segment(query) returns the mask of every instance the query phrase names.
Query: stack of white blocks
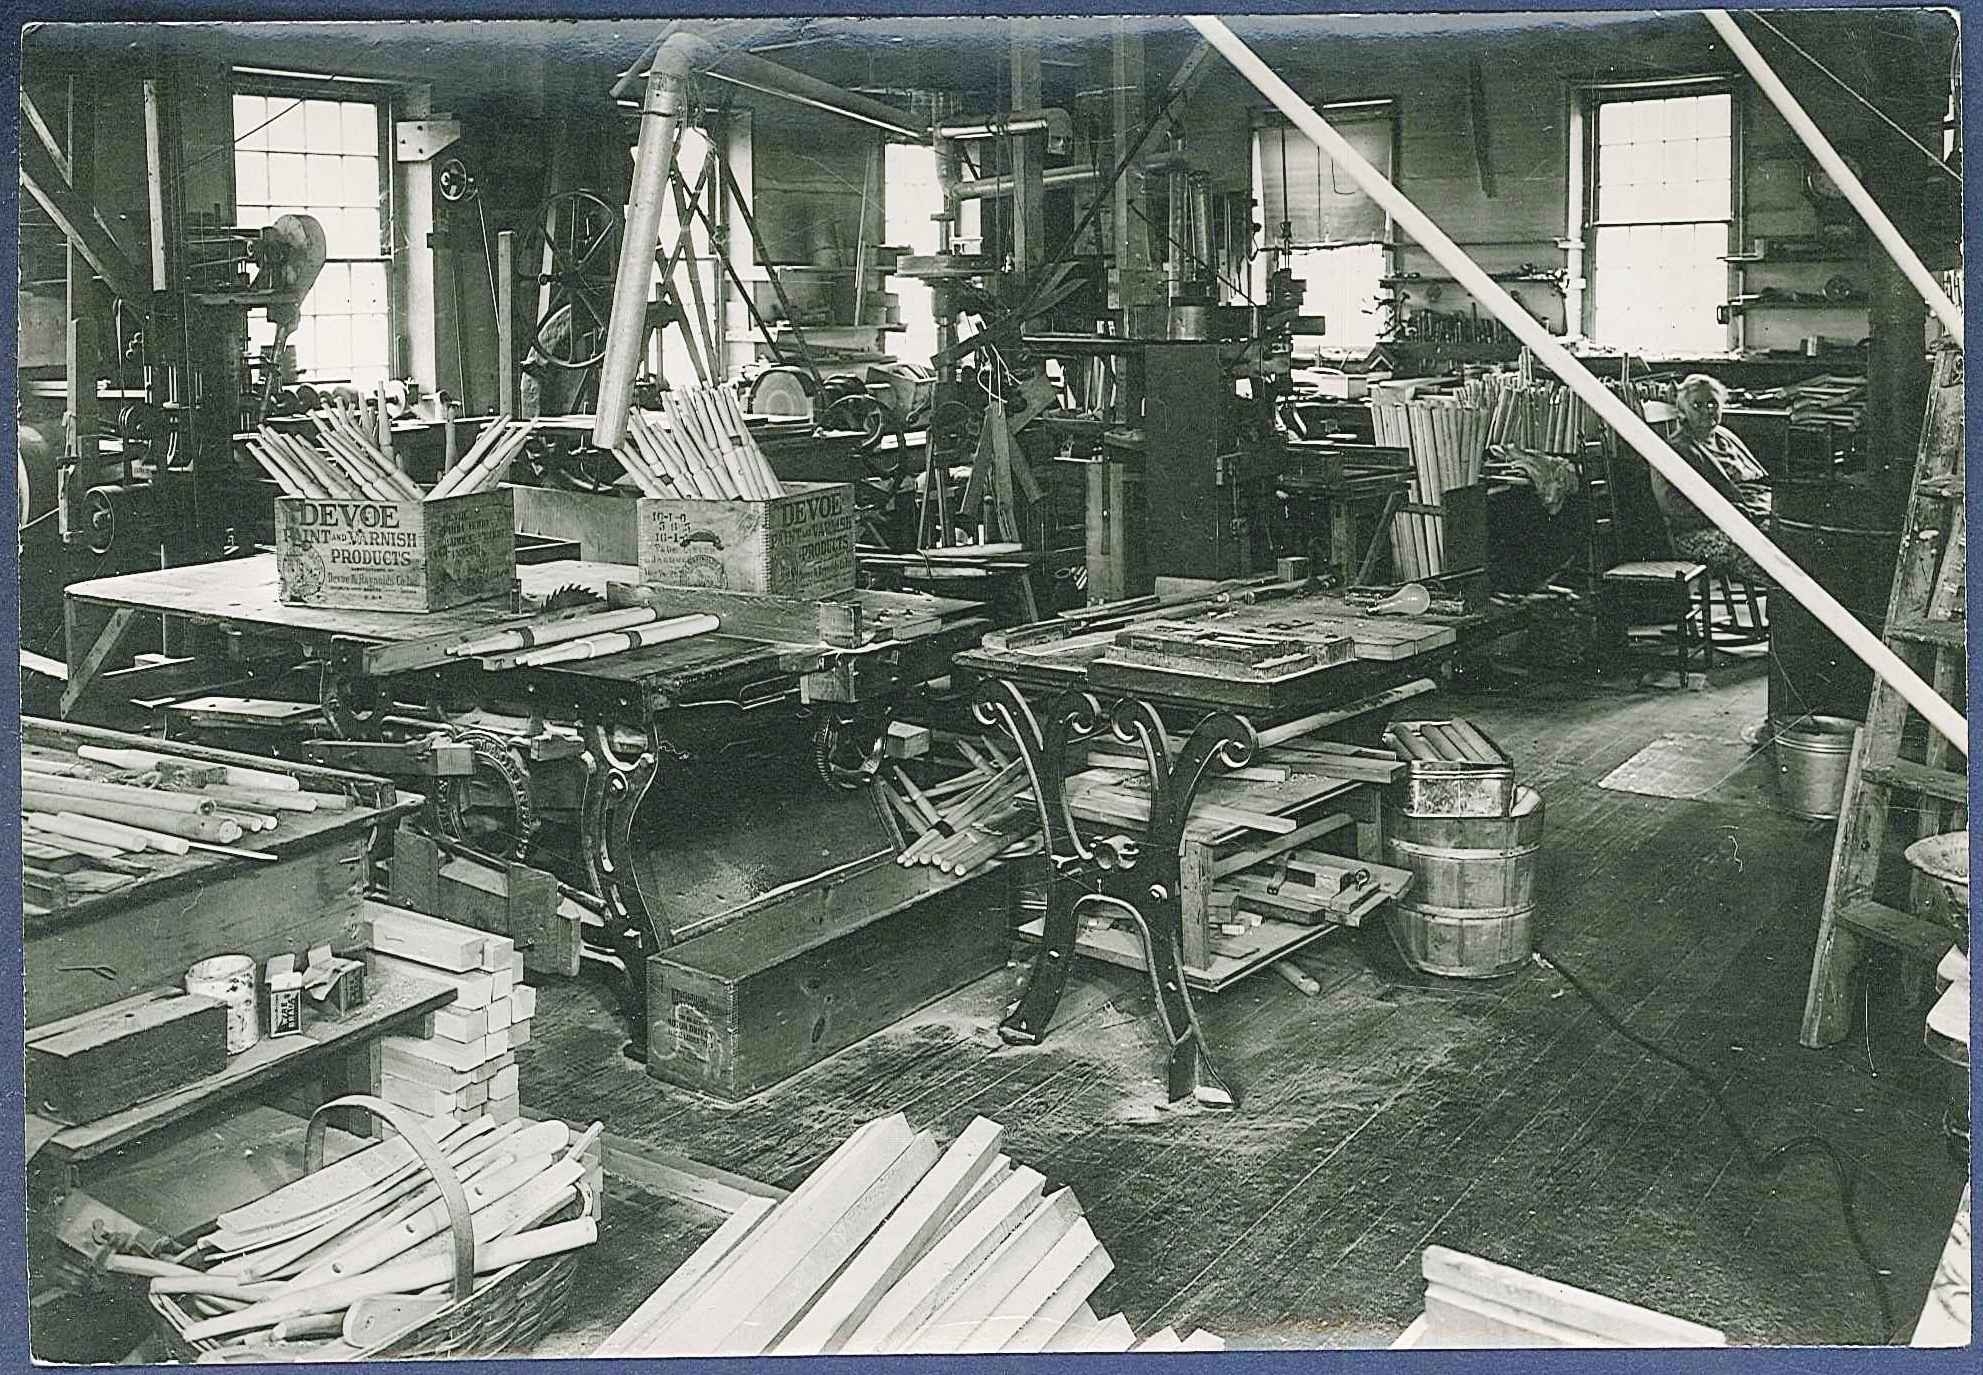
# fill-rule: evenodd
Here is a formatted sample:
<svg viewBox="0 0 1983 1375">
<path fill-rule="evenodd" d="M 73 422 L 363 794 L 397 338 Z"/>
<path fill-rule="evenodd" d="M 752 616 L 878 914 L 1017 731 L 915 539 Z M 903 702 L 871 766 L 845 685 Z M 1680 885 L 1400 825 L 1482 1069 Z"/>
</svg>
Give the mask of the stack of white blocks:
<svg viewBox="0 0 1983 1375">
<path fill-rule="evenodd" d="M 372 969 L 451 985 L 457 993 L 453 1003 L 431 1014 L 426 1036 L 388 1036 L 381 1040 L 381 1097 L 432 1118 L 462 1123 L 484 1115 L 505 1123 L 520 1115 L 515 1048 L 528 1042 L 536 991 L 522 982 L 523 958 L 510 939 L 416 913 L 375 909 L 371 920 L 370 959 Z"/>
</svg>

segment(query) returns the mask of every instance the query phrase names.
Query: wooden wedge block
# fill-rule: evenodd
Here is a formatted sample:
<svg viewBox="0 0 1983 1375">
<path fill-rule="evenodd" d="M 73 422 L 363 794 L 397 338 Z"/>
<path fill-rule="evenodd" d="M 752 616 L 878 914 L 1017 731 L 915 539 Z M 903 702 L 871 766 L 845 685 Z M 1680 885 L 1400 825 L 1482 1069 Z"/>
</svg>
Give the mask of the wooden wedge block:
<svg viewBox="0 0 1983 1375">
<path fill-rule="evenodd" d="M 513 994 L 511 997 L 492 1000 L 484 1010 L 486 1015 L 485 1032 L 490 1029 L 508 1028 L 513 1022 L 515 1001 Z"/>
<path fill-rule="evenodd" d="M 488 937 L 481 931 L 368 900 L 365 905 L 371 928 L 369 942 L 370 949 L 456 974 L 480 969 Z"/>
<path fill-rule="evenodd" d="M 521 1111 L 520 1098 L 513 1095 L 501 1098 L 491 1098 L 485 1109 L 488 1116 L 499 1123 L 518 1121 Z"/>
<path fill-rule="evenodd" d="M 409 959 L 374 950 L 367 953 L 368 966 L 374 970 L 452 986 L 456 991 L 454 1006 L 461 1008 L 485 1008 L 494 995 L 495 982 L 492 974 L 478 971 L 457 973 L 446 971 Z"/>
<path fill-rule="evenodd" d="M 482 1040 L 464 1043 L 433 1038 L 419 1038 L 407 1036 L 389 1036 L 380 1039 L 383 1048 L 397 1052 L 402 1057 L 425 1060 L 432 1064 L 461 1072 L 472 1072 L 489 1058 Z"/>
<path fill-rule="evenodd" d="M 485 933 L 480 968 L 486 971 L 513 970 L 517 953 L 512 938 Z"/>
<path fill-rule="evenodd" d="M 1102 1320 L 1093 1320 L 1092 1309 L 1088 1309 L 1086 1316 L 1090 1321 L 1084 1323 L 1080 1315 L 1066 1324 L 1044 1348 L 1048 1352 L 1127 1352 L 1135 1343 L 1134 1332 L 1125 1316 L 1119 1313 Z"/>
<path fill-rule="evenodd" d="M 512 1025 L 488 1030 L 482 1040 L 484 1057 L 493 1057 L 508 1053 L 512 1048 L 516 1023 Z"/>
<path fill-rule="evenodd" d="M 1071 1190 L 1064 1188 L 1040 1200 L 1019 1227 L 1006 1237 L 947 1302 L 937 1308 L 915 1333 L 903 1336 L 893 1349 L 920 1354 L 940 1354 L 961 1351 L 982 1323 L 1003 1310 L 1009 1295 L 1038 1267 L 1081 1217 L 1080 1205 Z"/>
<path fill-rule="evenodd" d="M 1217 1351 L 1227 1349 L 1224 1339 L 1206 1329 L 1200 1328 L 1181 1340 L 1178 1350 L 1183 1351 Z"/>
<path fill-rule="evenodd" d="M 1180 1350 L 1183 1344 L 1173 1329 L 1165 1327 L 1137 1344 L 1132 1350 L 1140 1353 L 1173 1352 Z"/>
<path fill-rule="evenodd" d="M 537 991 L 535 987 L 522 982 L 522 975 L 519 969 L 514 975 L 510 999 L 512 1007 L 512 1021 L 527 1022 L 533 1017 L 537 1003 Z"/>
<path fill-rule="evenodd" d="M 431 1035 L 446 1040 L 464 1044 L 481 1041 L 489 1033 L 489 1021 L 487 1009 L 444 1007 L 431 1014 L 429 1019 Z"/>
<path fill-rule="evenodd" d="M 485 1088 L 488 1098 L 512 1098 L 517 1096 L 519 1085 L 519 1071 L 513 1063 L 502 1068 L 485 1085 L 477 1085 Z"/>
<path fill-rule="evenodd" d="M 532 1033 L 530 1020 L 515 1021 L 507 1029 L 511 1051 L 530 1042 Z"/>
<path fill-rule="evenodd" d="M 1077 1218 L 1042 1260 L 1032 1268 L 961 1345 L 962 1351 L 978 1353 L 1006 1350 L 1037 1350 L 1113 1269 L 1112 1261 L 1095 1237 L 1086 1218 Z"/>
<path fill-rule="evenodd" d="M 746 1246 L 730 1257 L 672 1320 L 649 1333 L 650 1350 L 657 1354 L 706 1354 L 760 1302 L 789 1269 L 810 1238 L 816 1238 L 863 1193 L 868 1185 L 907 1149 L 914 1135 L 901 1113 L 864 1123 L 787 1197 Z"/>
<path fill-rule="evenodd" d="M 935 1164 L 940 1153 L 932 1134 L 923 1131 L 912 1138 L 908 1146 L 831 1226 L 799 1256 L 790 1271 L 717 1347 L 723 1354 L 760 1355 L 790 1327 L 859 1248 L 864 1245 Z"/>
<path fill-rule="evenodd" d="M 965 1129 L 871 1238 L 772 1349 L 776 1355 L 832 1354 L 853 1331 L 901 1276 L 932 1245 L 957 1208 L 993 1167 L 1004 1129 L 980 1116 Z"/>
<path fill-rule="evenodd" d="M 771 1198 L 745 1196 L 737 1210 L 688 1257 L 669 1278 L 590 1354 L 595 1357 L 620 1356 L 647 1356 L 659 1354 L 644 1344 L 649 1330 L 668 1318 L 680 1302 L 739 1246 L 759 1226 L 775 1205 Z"/>
<path fill-rule="evenodd" d="M 489 1081 L 494 1079 L 504 1071 L 516 1065 L 514 1051 L 489 1059 L 473 1071 L 472 1077 L 479 1081 Z"/>
<path fill-rule="evenodd" d="M 457 1112 L 475 1109 L 488 1101 L 488 1092 L 484 1085 L 471 1083 L 459 1091 L 451 1092 L 390 1073 L 381 1073 L 379 1096 L 390 1102 L 429 1117 L 452 1119 Z"/>
<path fill-rule="evenodd" d="M 958 1291 L 983 1261 L 1035 1211 L 1045 1180 L 1038 1172 L 1023 1166 L 1014 1169 L 997 1188 L 952 1228 L 895 1284 L 842 1346 L 843 1354 L 872 1354 L 895 1349 Z"/>
</svg>

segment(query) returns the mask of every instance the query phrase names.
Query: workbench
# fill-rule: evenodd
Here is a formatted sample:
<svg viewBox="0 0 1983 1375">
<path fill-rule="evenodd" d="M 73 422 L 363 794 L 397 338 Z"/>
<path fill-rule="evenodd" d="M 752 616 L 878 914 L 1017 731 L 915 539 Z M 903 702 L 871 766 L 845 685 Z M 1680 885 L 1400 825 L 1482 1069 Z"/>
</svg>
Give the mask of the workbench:
<svg viewBox="0 0 1983 1375">
<path fill-rule="evenodd" d="M 518 597 L 421 615 L 292 607 L 278 602 L 273 555 L 102 579 L 70 586 L 66 595 L 70 677 L 64 706 L 73 716 L 109 683 L 139 698 L 133 678 L 156 674 L 155 694 L 184 700 L 220 681 L 251 697 L 301 699 L 317 709 L 293 724 L 326 737 L 307 746 L 314 755 L 384 767 L 410 737 L 442 735 L 472 752 L 476 772 L 466 777 L 448 750 L 431 749 L 402 770 L 434 774 L 422 786 L 446 802 L 473 786 L 503 793 L 516 821 L 501 837 L 515 859 L 538 839 L 545 811 L 568 812 L 574 840 L 573 880 L 604 904 L 602 923 L 587 933 L 627 975 L 621 982 L 638 1054 L 643 1047 L 645 958 L 673 942 L 667 921 L 642 893 L 635 818 L 658 779 L 694 793 L 722 778 L 707 763 L 722 752 L 773 737 L 787 738 L 826 773 L 845 766 L 854 783 L 866 745 L 905 689 L 948 674 L 950 655 L 984 629 L 971 602 L 860 590 L 813 603 L 700 589 L 642 587 L 633 566 L 564 560 L 518 567 Z M 597 659 L 496 670 L 444 651 L 468 634 L 519 623 L 558 590 L 576 588 L 615 606 L 650 601 L 666 616 L 694 608 L 721 616 L 719 631 Z M 175 626 L 182 651 L 174 660 L 105 676 L 138 626 L 155 615 Z M 428 815 L 445 834 L 456 811 L 443 804 Z"/>
<path fill-rule="evenodd" d="M 1305 739 L 1372 745 L 1396 706 L 1435 687 L 1426 674 L 1455 651 L 1514 629 L 1520 614 L 1502 606 L 1457 616 L 1369 617 L 1351 602 L 1293 584 L 1227 585 L 1189 600 L 1098 608 L 987 637 L 980 648 L 956 656 L 957 672 L 972 679 L 977 720 L 1008 735 L 1023 754 L 1040 809 L 1048 868 L 1046 914 L 1031 928 L 1038 941 L 1023 993 L 999 1031 L 1010 1044 L 1036 1044 L 1047 1031 L 1076 952 L 1149 972 L 1167 1052 L 1169 1097 L 1229 1108 L 1237 1095 L 1214 1066 L 1192 1010 L 1191 990 L 1214 991 L 1362 917 L 1330 916 L 1320 906 L 1297 921 L 1263 920 L 1221 951 L 1210 930 L 1212 894 L 1220 878 L 1266 867 L 1265 892 L 1277 893 L 1298 847 L 1353 828 L 1352 862 L 1382 872 L 1381 760 L 1359 755 L 1336 775 L 1300 746 Z M 1353 657 L 1263 679 L 1241 672 L 1180 671 L 1115 660 L 1120 635 L 1157 629 L 1180 636 L 1224 629 L 1343 650 L 1347 635 Z M 1113 740 L 1141 754 L 1136 800 L 1105 796 L 1123 787 L 1081 768 Z M 1285 745 L 1302 761 L 1276 782 L 1222 778 L 1270 757 L 1268 748 Z M 1082 930 L 1098 915 L 1129 923 L 1131 930 Z M 1252 815 L 1251 824 L 1229 824 L 1235 806 Z"/>
</svg>

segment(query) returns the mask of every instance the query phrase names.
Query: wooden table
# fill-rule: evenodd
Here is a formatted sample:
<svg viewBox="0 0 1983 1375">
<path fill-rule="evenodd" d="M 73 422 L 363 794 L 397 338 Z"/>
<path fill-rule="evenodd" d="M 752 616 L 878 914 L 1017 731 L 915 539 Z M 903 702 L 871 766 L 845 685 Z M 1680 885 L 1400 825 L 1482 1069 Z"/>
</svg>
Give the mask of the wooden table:
<svg viewBox="0 0 1983 1375">
<path fill-rule="evenodd" d="M 1328 927 L 1263 922 L 1256 937 L 1219 967 L 1198 921 L 1185 921 L 1187 889 L 1201 902 L 1223 863 L 1251 865 L 1326 831 L 1356 825 L 1358 860 L 1374 864 L 1384 853 L 1377 789 L 1352 779 L 1298 771 L 1278 799 L 1249 792 L 1245 799 L 1275 820 L 1276 832 L 1247 838 L 1232 830 L 1193 835 L 1190 815 L 1203 787 L 1222 789 L 1219 775 L 1259 760 L 1263 747 L 1310 733 L 1373 744 L 1395 705 L 1435 687 L 1423 674 L 1463 643 L 1506 631 L 1514 619 L 1499 610 L 1459 617 L 1369 618 L 1344 600 L 1278 584 L 1227 589 L 1190 601 L 1113 613 L 1107 608 L 987 636 L 981 648 L 956 656 L 957 670 L 975 678 L 974 711 L 984 725 L 1001 729 L 1019 747 L 1037 791 L 1050 876 L 1031 972 L 1018 1004 L 999 1029 L 1008 1043 L 1035 1044 L 1046 1034 L 1076 952 L 1148 970 L 1167 1051 L 1166 1079 L 1171 1098 L 1230 1108 L 1237 1096 L 1209 1059 L 1191 1004 L 1190 988 L 1216 989 L 1320 936 Z M 1274 679 L 1251 682 L 1242 672 L 1180 671 L 1114 663 L 1109 656 L 1119 631 L 1162 622 L 1235 627 L 1318 643 L 1347 632 L 1355 642 L 1353 660 Z M 1136 745 L 1155 761 L 1147 770 L 1147 822 L 1126 827 L 1120 815 L 1083 815 L 1075 751 L 1105 735 Z M 1081 916 L 1099 913 L 1129 921 L 1135 934 L 1081 932 Z"/>
<path fill-rule="evenodd" d="M 859 753 L 866 732 L 877 731 L 901 690 L 948 673 L 951 652 L 972 642 L 985 626 L 972 602 L 908 594 L 856 591 L 813 603 L 700 589 L 643 588 L 633 566 L 569 560 L 518 567 L 522 604 L 536 607 L 559 588 L 579 588 L 616 606 L 651 600 L 664 616 L 692 606 L 719 614 L 723 630 L 595 660 L 493 671 L 443 650 L 464 635 L 526 618 L 506 600 L 420 615 L 293 607 L 279 603 L 273 555 L 89 581 L 67 589 L 71 710 L 85 710 L 102 687 L 129 694 L 151 667 L 106 674 L 141 620 L 162 616 L 187 647 L 156 687 L 186 697 L 190 683 L 245 675 L 253 692 L 296 695 L 299 664 L 314 665 L 299 691 L 314 694 L 325 733 L 336 740 L 389 743 L 440 731 L 462 741 L 515 799 L 516 825 L 504 857 L 518 857 L 537 835 L 539 794 L 575 813 L 575 880 L 599 897 L 607 909 L 603 924 L 590 930 L 629 975 L 620 982 L 638 1053 L 645 1046 L 644 961 L 673 939 L 639 889 L 634 819 L 658 778 L 691 790 L 716 785 L 706 761 L 728 749 L 788 737 L 819 759 Z M 477 710 L 535 724 L 528 737 L 452 723 Z M 435 823 L 447 832 L 455 783 L 434 779 Z M 546 722 L 560 726 L 561 739 L 540 733 Z"/>
</svg>

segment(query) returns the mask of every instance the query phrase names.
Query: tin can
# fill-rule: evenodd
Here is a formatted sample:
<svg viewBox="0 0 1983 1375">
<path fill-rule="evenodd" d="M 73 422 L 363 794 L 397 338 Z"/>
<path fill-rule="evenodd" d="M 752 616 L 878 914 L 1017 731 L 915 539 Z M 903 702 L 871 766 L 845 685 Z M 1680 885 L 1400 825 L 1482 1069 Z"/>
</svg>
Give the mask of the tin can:
<svg viewBox="0 0 1983 1375">
<path fill-rule="evenodd" d="M 255 961 L 247 955 L 220 955 L 198 962 L 187 971 L 184 983 L 187 993 L 213 998 L 223 1003 L 227 1011 L 226 1051 L 231 1055 L 247 1050 L 261 1039 Z"/>
</svg>

